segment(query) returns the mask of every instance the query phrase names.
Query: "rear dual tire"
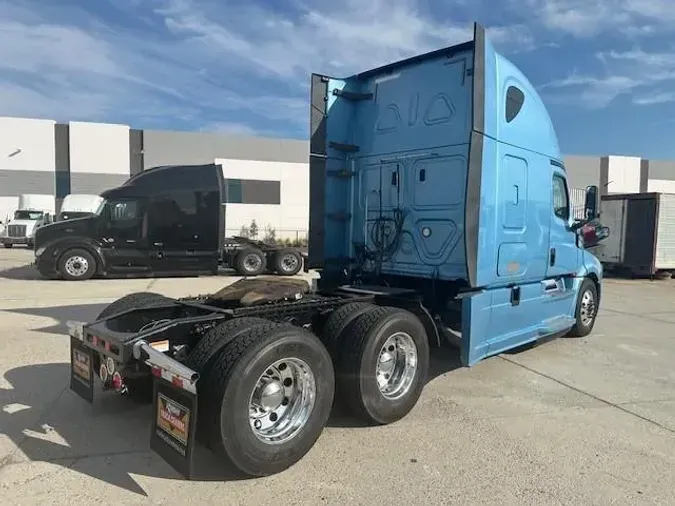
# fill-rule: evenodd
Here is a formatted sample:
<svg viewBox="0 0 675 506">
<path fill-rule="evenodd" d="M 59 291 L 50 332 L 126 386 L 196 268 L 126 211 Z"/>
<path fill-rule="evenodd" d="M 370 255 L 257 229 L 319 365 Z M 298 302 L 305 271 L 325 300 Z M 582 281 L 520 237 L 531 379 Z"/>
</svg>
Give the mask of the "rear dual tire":
<svg viewBox="0 0 675 506">
<path fill-rule="evenodd" d="M 429 341 L 423 325 L 417 316 L 403 309 L 391 307 L 373 307 L 364 309 L 345 326 L 337 338 L 341 345 L 334 355 L 338 398 L 349 411 L 367 424 L 376 425 L 390 424 L 403 418 L 413 409 L 420 397 L 428 376 L 429 364 Z"/>
<path fill-rule="evenodd" d="M 242 276 L 257 276 L 262 274 L 267 270 L 268 264 L 267 258 L 264 252 L 257 248 L 246 248 L 235 255 L 234 262 L 234 268 L 237 273 Z M 293 249 L 282 249 L 274 253 L 272 260 L 273 262 L 273 270 L 280 275 L 285 276 L 293 276 L 300 272 L 303 265 L 303 259 L 299 252 Z"/>
<path fill-rule="evenodd" d="M 320 436 L 329 418 L 335 394 L 336 382 L 340 384 L 341 399 L 353 413 L 371 424 L 386 424 L 401 419 L 413 408 L 420 396 L 428 371 L 428 343 L 424 327 L 416 316 L 405 310 L 359 303 L 342 307 L 330 316 L 322 333 L 323 343 L 310 331 L 288 324 L 281 324 L 258 318 L 246 318 L 230 320 L 208 331 L 188 357 L 187 364 L 200 372 L 198 431 L 199 439 L 223 458 L 234 469 L 247 476 L 265 476 L 278 473 L 294 465 L 309 452 Z M 333 358 L 324 344 L 333 343 Z M 397 348 L 397 339 L 403 341 L 402 353 Z"/>
<path fill-rule="evenodd" d="M 264 476 L 281 472 L 298 462 L 312 447 L 320 435 L 329 417 L 333 401 L 335 384 L 333 366 L 329 355 L 322 343 L 310 332 L 292 325 L 267 322 L 244 329 L 219 351 L 201 384 L 200 393 L 199 427 L 212 450 L 222 455 L 235 469 L 248 476 Z"/>
<path fill-rule="evenodd" d="M 299 252 L 293 249 L 282 249 L 275 253 L 274 258 L 275 270 L 279 275 L 286 276 L 293 276 L 300 272 L 303 265 L 303 259 Z"/>
<path fill-rule="evenodd" d="M 234 268 L 237 273 L 242 276 L 257 276 L 265 272 L 267 265 L 267 260 L 265 254 L 260 250 L 256 248 L 246 248 L 237 253 L 234 259 Z"/>
</svg>

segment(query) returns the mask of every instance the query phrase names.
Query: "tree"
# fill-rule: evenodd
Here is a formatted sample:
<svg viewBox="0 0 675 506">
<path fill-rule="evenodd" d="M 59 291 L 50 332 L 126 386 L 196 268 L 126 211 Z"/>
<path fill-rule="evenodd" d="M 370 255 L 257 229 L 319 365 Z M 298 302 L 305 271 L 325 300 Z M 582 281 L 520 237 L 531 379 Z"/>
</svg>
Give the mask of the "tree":
<svg viewBox="0 0 675 506">
<path fill-rule="evenodd" d="M 266 243 L 272 244 L 276 244 L 277 243 L 276 234 L 276 230 L 269 224 L 268 223 L 265 229 L 265 234 L 263 240 Z"/>
<path fill-rule="evenodd" d="M 253 219 L 249 227 L 249 237 L 255 239 L 257 238 L 259 229 L 255 219 Z"/>
</svg>

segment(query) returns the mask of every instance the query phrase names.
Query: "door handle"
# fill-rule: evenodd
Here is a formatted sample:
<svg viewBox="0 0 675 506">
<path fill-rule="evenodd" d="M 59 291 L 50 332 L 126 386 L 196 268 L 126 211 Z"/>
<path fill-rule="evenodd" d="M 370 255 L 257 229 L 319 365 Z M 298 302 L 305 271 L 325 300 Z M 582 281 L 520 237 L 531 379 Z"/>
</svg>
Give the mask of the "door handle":
<svg viewBox="0 0 675 506">
<path fill-rule="evenodd" d="M 550 266 L 554 266 L 555 265 L 556 257 L 556 250 L 555 248 L 551 248 L 550 251 Z"/>
<path fill-rule="evenodd" d="M 544 290 L 545 293 L 549 293 L 555 291 L 557 291 L 559 288 L 558 284 L 556 280 L 544 280 L 542 282 Z"/>
</svg>

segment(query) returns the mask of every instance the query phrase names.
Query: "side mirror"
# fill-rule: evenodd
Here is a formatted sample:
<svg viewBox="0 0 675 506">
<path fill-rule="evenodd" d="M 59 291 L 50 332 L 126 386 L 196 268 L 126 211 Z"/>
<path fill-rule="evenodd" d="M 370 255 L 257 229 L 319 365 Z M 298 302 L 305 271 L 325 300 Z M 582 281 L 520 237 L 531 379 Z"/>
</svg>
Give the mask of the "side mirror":
<svg viewBox="0 0 675 506">
<path fill-rule="evenodd" d="M 610 230 L 608 227 L 599 225 L 587 224 L 581 228 L 581 237 L 583 241 L 584 248 L 589 248 L 595 246 L 610 235 Z"/>
<path fill-rule="evenodd" d="M 586 188 L 585 200 L 584 209 L 585 219 L 590 221 L 595 220 L 598 216 L 598 187 L 594 185 Z"/>
</svg>

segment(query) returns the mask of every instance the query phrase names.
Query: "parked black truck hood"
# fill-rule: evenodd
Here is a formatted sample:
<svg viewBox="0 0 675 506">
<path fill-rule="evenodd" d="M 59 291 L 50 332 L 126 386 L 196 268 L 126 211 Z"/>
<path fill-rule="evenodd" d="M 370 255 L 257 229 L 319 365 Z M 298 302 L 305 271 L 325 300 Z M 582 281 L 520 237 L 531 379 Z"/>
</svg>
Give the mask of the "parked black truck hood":
<svg viewBox="0 0 675 506">
<path fill-rule="evenodd" d="M 94 230 L 94 225 L 96 220 L 95 216 L 86 217 L 56 222 L 36 229 L 34 242 L 36 250 L 58 239 L 70 236 L 73 237 L 83 237 L 81 236 L 91 237 Z"/>
</svg>

